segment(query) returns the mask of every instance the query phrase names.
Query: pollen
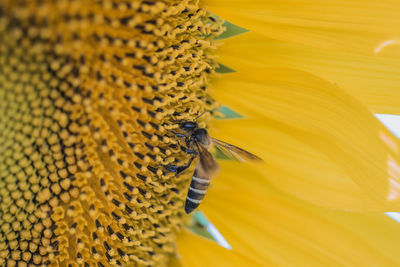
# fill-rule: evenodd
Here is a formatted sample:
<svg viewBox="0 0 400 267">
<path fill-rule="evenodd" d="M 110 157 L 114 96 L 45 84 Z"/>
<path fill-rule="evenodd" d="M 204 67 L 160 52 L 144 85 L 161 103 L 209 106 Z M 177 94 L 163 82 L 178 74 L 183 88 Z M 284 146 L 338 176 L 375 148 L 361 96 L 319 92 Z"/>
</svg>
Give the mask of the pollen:
<svg viewBox="0 0 400 267">
<path fill-rule="evenodd" d="M 211 39 L 222 32 L 221 22 L 202 9 L 197 0 L 155 1 L 151 0 L 117 1 L 62 0 L 12 1 L 5 0 L 0 3 L 0 188 L 0 266 L 164 266 L 175 252 L 175 239 L 185 219 L 183 205 L 191 173 L 178 175 L 165 166 L 172 164 L 178 166 L 187 164 L 189 157 L 181 149 L 176 136 L 171 132 L 180 120 L 192 120 L 204 110 L 211 110 L 218 104 L 208 95 L 207 84 L 217 65 L 214 59 L 215 45 Z"/>
</svg>

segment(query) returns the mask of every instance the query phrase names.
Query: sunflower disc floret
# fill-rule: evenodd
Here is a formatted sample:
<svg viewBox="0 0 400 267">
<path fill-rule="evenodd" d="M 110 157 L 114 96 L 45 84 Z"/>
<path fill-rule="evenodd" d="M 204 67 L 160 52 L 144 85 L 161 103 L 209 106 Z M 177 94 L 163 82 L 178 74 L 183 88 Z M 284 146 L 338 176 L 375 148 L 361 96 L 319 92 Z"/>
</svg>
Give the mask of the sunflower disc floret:
<svg viewBox="0 0 400 267">
<path fill-rule="evenodd" d="M 175 136 L 169 132 L 176 126 L 176 120 L 192 120 L 199 112 L 213 108 L 215 104 L 206 91 L 208 78 L 216 65 L 212 57 L 213 46 L 211 38 L 219 33 L 222 27 L 193 1 L 55 1 L 1 1 L 0 10 L 0 115 L 0 265 L 15 266 L 47 265 L 56 266 L 163 265 L 175 251 L 175 235 L 182 225 L 184 215 L 183 206 L 190 175 L 177 175 L 168 171 L 164 166 L 185 164 L 188 158 L 180 149 Z"/>
</svg>

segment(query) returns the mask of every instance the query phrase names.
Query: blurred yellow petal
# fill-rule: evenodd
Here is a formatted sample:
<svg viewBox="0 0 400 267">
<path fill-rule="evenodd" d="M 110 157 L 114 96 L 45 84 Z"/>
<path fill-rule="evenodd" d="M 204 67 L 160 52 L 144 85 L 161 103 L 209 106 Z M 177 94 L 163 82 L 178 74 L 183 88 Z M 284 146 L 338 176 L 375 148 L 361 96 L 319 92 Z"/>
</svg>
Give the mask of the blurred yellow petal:
<svg viewBox="0 0 400 267">
<path fill-rule="evenodd" d="M 211 12 L 233 23 L 249 30 L 258 32 L 270 38 L 298 43 L 316 47 L 370 54 L 382 43 L 389 40 L 400 40 L 400 16 L 400 6 L 397 1 L 390 0 L 374 1 L 348 0 L 329 0 L 325 1 L 311 0 L 282 0 L 278 1 L 258 0 L 245 1 L 239 0 L 206 0 L 205 3 Z"/>
<path fill-rule="evenodd" d="M 243 147 L 260 156 L 266 161 L 265 165 L 259 167 L 265 177 L 274 185 L 287 192 L 317 204 L 333 208 L 359 210 L 400 210 L 400 188 L 399 141 L 362 105 L 338 87 L 307 73 L 293 70 L 262 69 L 262 70 L 237 74 L 226 74 L 214 84 L 216 98 L 249 119 L 233 122 L 219 123 L 215 127 L 214 136 Z"/>
<path fill-rule="evenodd" d="M 400 114 L 400 55 L 396 57 L 392 54 L 379 53 L 367 55 L 362 55 L 354 53 L 333 51 L 329 51 L 307 46 L 268 39 L 258 34 L 250 32 L 237 37 L 224 40 L 224 45 L 219 49 L 220 62 L 238 71 L 266 67 L 291 68 L 306 71 L 319 76 L 337 85 L 346 90 L 371 108 L 374 113 L 381 113 Z"/>
<path fill-rule="evenodd" d="M 206 239 L 193 234 L 187 231 L 184 231 L 179 234 L 177 241 L 178 249 L 178 255 L 180 258 L 184 267 L 222 266 L 258 266 L 258 264 L 250 258 L 222 247 L 215 242 Z"/>
<path fill-rule="evenodd" d="M 258 171 L 258 175 L 264 177 L 264 186 L 272 185 L 290 194 L 318 205 L 334 209 L 357 210 L 386 210 L 384 205 L 378 203 L 371 198 L 367 193 L 363 192 L 353 180 L 333 162 L 325 155 L 314 148 L 302 142 L 291 135 L 287 134 L 276 128 L 273 124 L 267 125 L 261 120 L 247 119 L 242 121 L 232 121 L 220 122 L 213 127 L 212 134 L 218 138 L 223 138 L 232 143 L 250 150 L 260 156 L 266 161 L 265 166 L 257 166 Z M 250 136 L 246 137 L 234 133 L 243 133 L 244 129 Z"/>
<path fill-rule="evenodd" d="M 172 256 L 171 257 L 168 264 L 169 267 L 183 267 L 182 263 L 176 256 L 176 255 Z"/>
<path fill-rule="evenodd" d="M 335 212 L 310 206 L 301 201 L 291 199 L 277 193 L 264 184 L 263 178 L 257 178 L 257 172 L 236 163 L 226 163 L 221 165 L 223 170 L 220 177 L 215 178 L 202 207 L 205 214 L 232 246 L 234 252 L 245 255 L 262 265 L 267 266 L 275 265 L 282 266 L 292 265 L 297 266 L 336 266 L 340 265 L 359 266 L 395 266 L 400 264 L 398 240 L 400 239 L 400 227 L 396 222 L 384 215 L 357 214 L 340 211 Z"/>
</svg>

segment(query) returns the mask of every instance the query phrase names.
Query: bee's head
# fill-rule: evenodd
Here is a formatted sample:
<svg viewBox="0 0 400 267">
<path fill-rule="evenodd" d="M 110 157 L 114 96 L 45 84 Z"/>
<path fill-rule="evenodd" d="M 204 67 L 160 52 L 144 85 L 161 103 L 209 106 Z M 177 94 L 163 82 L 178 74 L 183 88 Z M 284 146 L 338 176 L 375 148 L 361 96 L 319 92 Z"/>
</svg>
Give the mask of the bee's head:
<svg viewBox="0 0 400 267">
<path fill-rule="evenodd" d="M 192 134 L 197 128 L 198 130 L 198 124 L 196 122 L 190 121 L 184 121 L 179 124 L 179 128 L 185 131 L 190 134 Z"/>
</svg>

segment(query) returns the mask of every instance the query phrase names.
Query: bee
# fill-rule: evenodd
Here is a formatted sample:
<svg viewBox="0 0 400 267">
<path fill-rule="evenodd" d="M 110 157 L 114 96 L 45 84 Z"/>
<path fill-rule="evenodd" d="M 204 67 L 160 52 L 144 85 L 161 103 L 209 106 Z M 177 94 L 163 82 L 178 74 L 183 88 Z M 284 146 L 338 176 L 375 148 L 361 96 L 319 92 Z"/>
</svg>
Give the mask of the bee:
<svg viewBox="0 0 400 267">
<path fill-rule="evenodd" d="M 184 121 L 179 124 L 179 128 L 185 132 L 184 134 L 173 132 L 176 136 L 185 138 L 187 148 L 181 145 L 181 149 L 187 153 L 194 155 L 185 166 L 175 168 L 174 170 L 179 173 L 188 168 L 196 156 L 198 158 L 188 191 L 185 203 L 185 211 L 188 215 L 199 206 L 206 193 L 209 186 L 211 178 L 216 175 L 216 174 L 220 167 L 212 155 L 208 150 L 211 145 L 215 145 L 219 150 L 229 157 L 242 162 L 246 160 L 258 161 L 262 161 L 262 159 L 251 153 L 240 148 L 217 139 L 211 137 L 205 128 L 200 128 L 196 122 L 192 121 Z"/>
</svg>

